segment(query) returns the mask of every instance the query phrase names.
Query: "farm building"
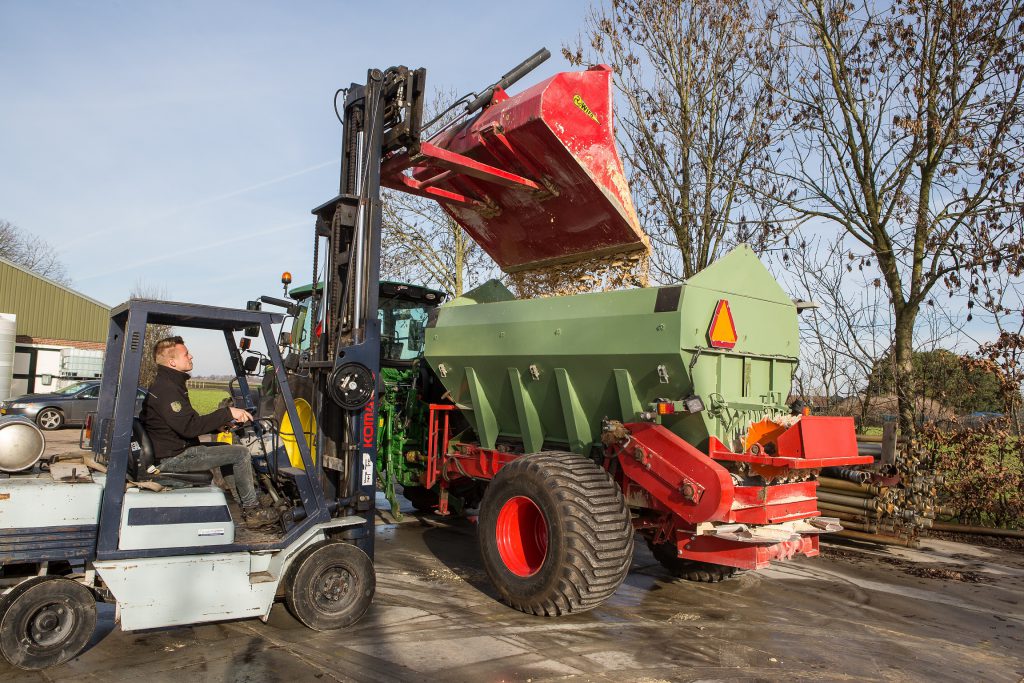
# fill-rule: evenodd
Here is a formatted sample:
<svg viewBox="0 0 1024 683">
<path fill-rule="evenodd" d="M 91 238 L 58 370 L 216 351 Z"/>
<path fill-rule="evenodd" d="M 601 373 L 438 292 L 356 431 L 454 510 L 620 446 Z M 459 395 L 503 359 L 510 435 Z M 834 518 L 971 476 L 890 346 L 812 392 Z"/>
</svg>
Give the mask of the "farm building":
<svg viewBox="0 0 1024 683">
<path fill-rule="evenodd" d="M 76 381 L 101 376 L 110 307 L 0 257 L 0 400 L 28 393 L 53 391 Z"/>
</svg>

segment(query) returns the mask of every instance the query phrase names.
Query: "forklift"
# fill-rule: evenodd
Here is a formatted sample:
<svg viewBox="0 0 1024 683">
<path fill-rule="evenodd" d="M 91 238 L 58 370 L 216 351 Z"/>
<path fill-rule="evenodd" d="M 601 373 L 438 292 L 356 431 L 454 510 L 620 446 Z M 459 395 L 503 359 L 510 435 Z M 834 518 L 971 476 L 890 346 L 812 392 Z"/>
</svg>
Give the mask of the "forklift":
<svg viewBox="0 0 1024 683">
<path fill-rule="evenodd" d="M 368 608 L 376 588 L 372 560 L 372 522 L 364 512 L 373 508 L 362 487 L 327 477 L 304 438 L 297 439 L 301 467 L 282 457 L 272 419 L 260 415 L 247 378 L 264 366 L 284 379 L 284 368 L 271 327 L 281 321 L 282 314 L 160 301 L 133 300 L 112 310 L 99 406 L 83 431 L 90 438 L 90 457 L 50 462 L 46 468 L 0 479 L 0 587 L 0 652 L 11 664 L 24 669 L 43 669 L 76 657 L 94 635 L 98 601 L 116 602 L 122 629 L 135 630 L 253 617 L 267 619 L 275 599 L 282 596 L 290 611 L 303 624 L 318 631 L 341 628 L 356 622 Z M 212 484 L 210 473 L 171 474 L 159 472 L 145 427 L 133 416 L 147 324 L 223 332 L 242 405 L 256 416 L 254 424 L 236 428 L 249 447 L 265 487 L 286 509 L 278 530 L 248 538 L 224 491 Z M 293 399 L 284 381 L 280 397 L 294 425 L 299 423 Z M 251 337 L 259 335 L 269 341 L 265 357 L 251 349 Z"/>
</svg>

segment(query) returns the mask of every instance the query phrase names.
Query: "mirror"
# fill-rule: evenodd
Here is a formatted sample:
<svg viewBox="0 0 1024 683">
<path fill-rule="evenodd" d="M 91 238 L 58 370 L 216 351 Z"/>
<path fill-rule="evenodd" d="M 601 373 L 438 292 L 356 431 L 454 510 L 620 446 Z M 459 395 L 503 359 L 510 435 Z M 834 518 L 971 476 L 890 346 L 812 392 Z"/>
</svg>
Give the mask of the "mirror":
<svg viewBox="0 0 1024 683">
<path fill-rule="evenodd" d="M 243 363 L 243 368 L 247 374 L 253 374 L 258 370 L 259 364 L 260 359 L 256 356 L 248 356 Z"/>
</svg>

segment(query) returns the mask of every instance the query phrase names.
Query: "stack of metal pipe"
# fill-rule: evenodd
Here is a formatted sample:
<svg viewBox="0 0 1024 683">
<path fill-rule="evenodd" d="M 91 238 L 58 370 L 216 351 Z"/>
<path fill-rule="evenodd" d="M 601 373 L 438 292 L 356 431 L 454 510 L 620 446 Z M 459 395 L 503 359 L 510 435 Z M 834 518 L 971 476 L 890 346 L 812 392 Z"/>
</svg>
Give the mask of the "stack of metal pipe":
<svg viewBox="0 0 1024 683">
<path fill-rule="evenodd" d="M 818 507 L 823 515 L 838 518 L 844 528 L 837 536 L 880 543 L 917 547 L 919 538 L 924 530 L 930 528 L 936 512 L 937 486 L 942 485 L 941 476 L 922 469 L 918 458 L 907 457 L 908 449 L 902 444 L 895 449 L 894 457 L 881 457 L 875 464 L 861 468 L 825 468 L 818 478 Z"/>
</svg>

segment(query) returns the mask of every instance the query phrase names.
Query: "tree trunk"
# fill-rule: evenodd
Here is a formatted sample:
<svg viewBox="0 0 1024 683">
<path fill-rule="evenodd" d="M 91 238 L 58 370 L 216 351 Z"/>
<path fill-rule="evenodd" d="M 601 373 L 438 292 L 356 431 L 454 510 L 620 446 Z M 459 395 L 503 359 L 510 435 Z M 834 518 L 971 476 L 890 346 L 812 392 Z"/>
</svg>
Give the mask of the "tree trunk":
<svg viewBox="0 0 1024 683">
<path fill-rule="evenodd" d="M 916 394 L 914 382 L 912 357 L 913 345 L 913 333 L 917 312 L 916 308 L 910 306 L 898 307 L 895 313 L 895 327 L 894 350 L 895 354 L 894 381 L 898 404 L 899 427 L 903 436 L 912 437 L 915 430 L 915 408 L 914 401 Z"/>
</svg>

